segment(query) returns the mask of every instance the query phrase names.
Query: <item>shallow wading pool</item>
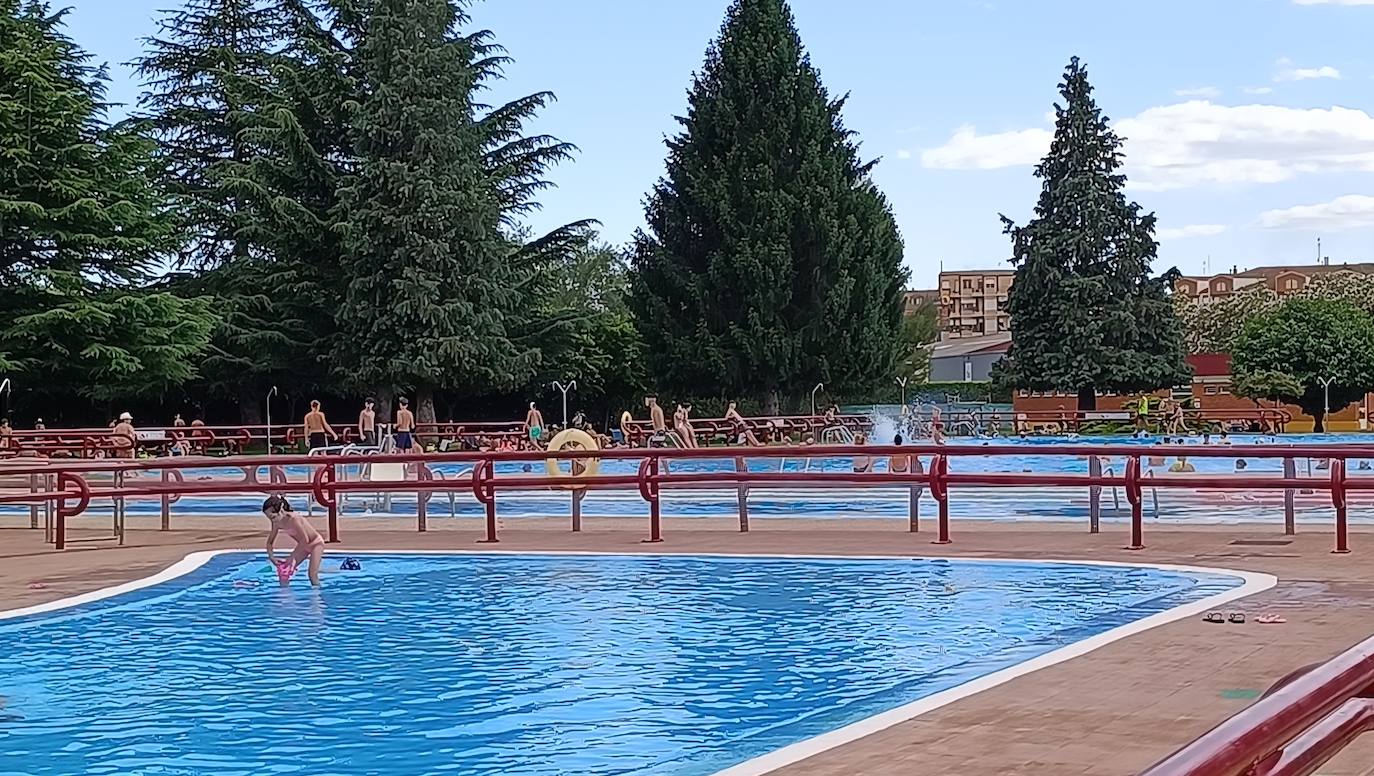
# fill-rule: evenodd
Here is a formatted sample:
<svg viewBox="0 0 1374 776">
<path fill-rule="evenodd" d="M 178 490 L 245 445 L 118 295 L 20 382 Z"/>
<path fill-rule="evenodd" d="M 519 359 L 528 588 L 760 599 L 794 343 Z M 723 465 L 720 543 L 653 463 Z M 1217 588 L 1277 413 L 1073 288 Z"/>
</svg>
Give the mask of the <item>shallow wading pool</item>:
<svg viewBox="0 0 1374 776">
<path fill-rule="evenodd" d="M 259 554 L 195 555 L 157 584 L 106 599 L 0 620 L 0 759 L 6 772 L 45 776 L 84 774 L 491 774 L 710 774 L 821 735 L 842 740 L 851 724 L 881 714 L 908 716 L 991 682 L 1064 658 L 1138 629 L 1272 585 L 1272 578 L 1206 570 L 1031 562 L 682 556 L 361 554 L 362 571 L 326 573 L 324 590 L 313 591 L 300 579 L 280 589 Z M 763 772 L 766 758 L 736 772 Z"/>
</svg>

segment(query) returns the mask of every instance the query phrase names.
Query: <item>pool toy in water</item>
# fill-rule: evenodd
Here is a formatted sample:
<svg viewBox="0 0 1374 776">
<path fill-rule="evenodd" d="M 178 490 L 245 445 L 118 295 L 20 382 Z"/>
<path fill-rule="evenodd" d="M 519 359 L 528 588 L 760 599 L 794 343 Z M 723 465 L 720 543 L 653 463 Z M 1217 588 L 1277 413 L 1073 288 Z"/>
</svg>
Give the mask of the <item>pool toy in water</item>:
<svg viewBox="0 0 1374 776">
<path fill-rule="evenodd" d="M 356 558 L 348 557 L 341 562 L 340 567 L 340 571 L 356 571 L 361 570 L 361 564 Z"/>
<path fill-rule="evenodd" d="M 281 561 L 276 563 L 276 570 L 279 581 L 284 584 L 288 582 L 294 575 L 296 571 L 296 566 L 289 561 Z"/>
</svg>

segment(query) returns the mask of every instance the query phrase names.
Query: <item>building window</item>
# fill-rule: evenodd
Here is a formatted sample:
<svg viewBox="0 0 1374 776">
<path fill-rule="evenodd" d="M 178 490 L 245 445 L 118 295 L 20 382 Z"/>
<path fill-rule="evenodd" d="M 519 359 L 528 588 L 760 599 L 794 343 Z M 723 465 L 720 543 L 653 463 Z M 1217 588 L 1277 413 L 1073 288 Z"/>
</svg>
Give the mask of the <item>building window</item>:
<svg viewBox="0 0 1374 776">
<path fill-rule="evenodd" d="M 974 286 L 973 280 L 969 278 L 964 278 L 962 286 L 964 290 L 972 290 Z"/>
<path fill-rule="evenodd" d="M 1284 281 L 1284 290 L 1296 290 L 1298 287 L 1298 279 L 1294 278 L 1289 278 Z"/>
</svg>

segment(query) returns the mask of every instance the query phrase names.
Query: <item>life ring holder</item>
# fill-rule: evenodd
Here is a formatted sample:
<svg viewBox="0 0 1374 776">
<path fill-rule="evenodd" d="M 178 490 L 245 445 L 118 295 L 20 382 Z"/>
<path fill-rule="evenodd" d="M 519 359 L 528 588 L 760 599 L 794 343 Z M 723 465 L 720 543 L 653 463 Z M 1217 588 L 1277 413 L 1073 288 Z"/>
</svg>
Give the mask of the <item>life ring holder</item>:
<svg viewBox="0 0 1374 776">
<path fill-rule="evenodd" d="M 569 428 L 559 432 L 550 440 L 546 448 L 549 453 L 572 447 L 585 450 L 599 450 L 596 438 L 577 428 Z M 599 470 L 599 459 L 594 458 L 575 459 L 574 464 L 580 462 L 583 467 L 580 472 L 573 465 L 572 477 L 586 477 L 595 476 Z M 551 457 L 545 459 L 546 472 L 549 477 L 565 477 L 570 475 L 563 472 L 559 465 L 559 460 Z M 585 489 L 580 485 L 562 485 L 566 489 Z"/>
</svg>

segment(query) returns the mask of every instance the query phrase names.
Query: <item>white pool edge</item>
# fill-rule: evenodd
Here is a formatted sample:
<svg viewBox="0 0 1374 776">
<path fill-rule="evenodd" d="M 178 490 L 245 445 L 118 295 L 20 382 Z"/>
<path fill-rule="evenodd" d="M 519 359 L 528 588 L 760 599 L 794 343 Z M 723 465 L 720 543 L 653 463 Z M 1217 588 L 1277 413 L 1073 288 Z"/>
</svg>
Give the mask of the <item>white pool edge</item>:
<svg viewBox="0 0 1374 776">
<path fill-rule="evenodd" d="M 1002 564 L 1048 564 L 1138 568 L 1224 575 L 1242 579 L 1241 586 L 1137 620 L 940 692 L 795 743 L 716 772 L 715 776 L 760 776 L 858 740 L 1025 675 L 1076 658 L 1133 635 L 1192 616 L 1220 608 L 1231 602 L 1275 587 L 1278 578 L 1270 574 L 1204 566 L 1058 559 L 955 557 L 904 555 L 827 555 L 803 554 L 545 551 L 463 549 L 457 550 L 348 550 L 351 555 L 527 555 L 572 556 L 758 558 L 834 560 L 906 560 L 913 559 Z M 176 579 L 197 569 L 219 555 L 260 552 L 252 549 L 222 549 L 193 552 L 157 573 L 144 578 L 45 603 L 0 612 L 0 621 L 61 610 L 107 599 Z"/>
</svg>

